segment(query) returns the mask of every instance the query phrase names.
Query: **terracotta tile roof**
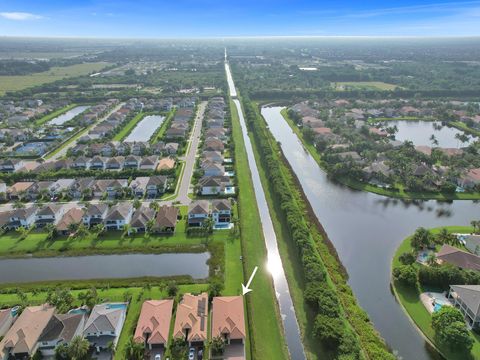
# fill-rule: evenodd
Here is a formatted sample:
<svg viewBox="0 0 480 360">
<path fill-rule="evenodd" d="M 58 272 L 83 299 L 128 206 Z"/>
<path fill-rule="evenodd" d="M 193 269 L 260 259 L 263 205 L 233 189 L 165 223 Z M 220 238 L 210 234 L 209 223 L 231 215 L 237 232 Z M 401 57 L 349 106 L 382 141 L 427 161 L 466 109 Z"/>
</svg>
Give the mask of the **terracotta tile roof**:
<svg viewBox="0 0 480 360">
<path fill-rule="evenodd" d="M 188 341 L 207 341 L 207 329 L 208 307 L 208 295 L 206 292 L 196 296 L 188 293 L 184 295 L 182 300 L 177 307 L 175 323 L 173 335 L 176 338 L 183 338 L 185 335 L 185 330 L 188 329 Z"/>
<path fill-rule="evenodd" d="M 172 318 L 173 300 L 150 300 L 143 303 L 140 315 L 134 335 L 134 340 L 140 343 L 144 343 L 148 335 L 148 344 L 156 345 L 157 344 L 166 344 L 168 340 L 171 318 Z"/>
<path fill-rule="evenodd" d="M 228 335 L 230 339 L 244 339 L 246 335 L 244 315 L 244 311 L 243 296 L 229 296 L 227 297 L 217 297 L 213 298 L 212 307 L 212 337 L 216 337 L 224 335 Z"/>
<path fill-rule="evenodd" d="M 57 229 L 61 231 L 65 231 L 68 230 L 70 224 L 77 224 L 81 222 L 84 214 L 84 210 L 80 208 L 71 208 L 66 212 L 57 225 Z"/>
<path fill-rule="evenodd" d="M 160 207 L 157 213 L 156 218 L 156 222 L 154 226 L 154 228 L 158 228 L 159 229 L 167 227 L 175 227 L 177 222 L 178 212 L 178 208 L 171 206 L 163 205 L 165 206 Z"/>
</svg>

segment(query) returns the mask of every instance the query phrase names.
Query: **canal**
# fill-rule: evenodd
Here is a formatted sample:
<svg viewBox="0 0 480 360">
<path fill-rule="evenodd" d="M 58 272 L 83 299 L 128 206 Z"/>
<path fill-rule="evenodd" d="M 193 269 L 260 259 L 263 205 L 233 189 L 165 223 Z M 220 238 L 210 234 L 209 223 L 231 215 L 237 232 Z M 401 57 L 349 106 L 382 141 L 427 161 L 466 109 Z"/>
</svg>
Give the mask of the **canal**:
<svg viewBox="0 0 480 360">
<path fill-rule="evenodd" d="M 280 113 L 281 107 L 262 108 L 262 114 L 276 140 L 280 142 L 285 157 L 297 175 L 304 192 L 312 206 L 315 213 L 335 247 L 341 260 L 349 275 L 349 283 L 361 305 L 368 313 L 375 326 L 391 347 L 404 359 L 424 360 L 437 358 L 417 331 L 396 301 L 390 289 L 390 274 L 391 260 L 396 249 L 403 239 L 414 232 L 417 227 L 423 226 L 428 228 L 450 225 L 469 225 L 470 221 L 480 213 L 480 205 L 472 201 L 458 201 L 447 203 L 431 201 L 405 202 L 366 192 L 356 191 L 331 181 L 306 150 Z"/>
<path fill-rule="evenodd" d="M 239 99 L 233 99 L 238 113 L 252 178 L 256 200 L 259 212 L 267 250 L 267 267 L 272 275 L 275 290 L 280 309 L 287 344 L 291 359 L 296 360 L 305 359 L 305 355 L 298 325 L 283 266 L 277 244 L 277 240 L 265 195 L 261 182 L 251 142 L 247 130 L 242 108 Z M 229 65 L 226 61 L 225 66 L 231 97 L 237 96 Z M 255 296 L 254 293 L 250 296 Z"/>
<path fill-rule="evenodd" d="M 45 281 L 64 280 L 99 279 L 149 277 L 160 277 L 188 275 L 195 279 L 203 279 L 208 277 L 209 269 L 207 264 L 210 253 L 183 253 L 99 255 L 72 257 L 0 259 L 0 283 L 15 283 Z"/>
</svg>

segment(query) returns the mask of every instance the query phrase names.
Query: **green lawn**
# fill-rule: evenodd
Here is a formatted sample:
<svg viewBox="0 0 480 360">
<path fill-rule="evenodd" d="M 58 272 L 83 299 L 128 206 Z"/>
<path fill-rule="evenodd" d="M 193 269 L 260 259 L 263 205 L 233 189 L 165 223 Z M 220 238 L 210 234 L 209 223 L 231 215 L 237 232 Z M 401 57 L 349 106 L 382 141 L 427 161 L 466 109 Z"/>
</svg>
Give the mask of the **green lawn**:
<svg viewBox="0 0 480 360">
<path fill-rule="evenodd" d="M 288 359 L 288 353 L 283 333 L 282 322 L 277 304 L 271 276 L 266 268 L 266 262 L 267 254 L 251 176 L 243 137 L 237 112 L 234 103 L 230 100 L 230 106 L 232 117 L 232 134 L 235 145 L 235 166 L 240 194 L 239 199 L 239 209 L 242 245 L 242 251 L 244 262 L 244 271 L 248 278 L 256 265 L 259 269 L 252 283 L 253 291 L 246 296 L 247 306 L 249 337 L 251 344 L 251 353 L 247 353 L 249 359 Z"/>
<path fill-rule="evenodd" d="M 351 82 L 339 82 L 331 83 L 332 87 L 336 90 L 341 91 L 352 89 L 357 90 L 385 90 L 390 91 L 395 90 L 398 86 L 396 85 L 378 81 L 356 81 Z"/>
<path fill-rule="evenodd" d="M 148 113 L 141 112 L 136 115 L 113 137 L 114 142 L 115 141 L 120 141 L 127 137 L 130 133 L 135 127 L 147 114 Z"/>
<path fill-rule="evenodd" d="M 111 64 L 104 62 L 96 62 L 94 63 L 85 63 L 62 67 L 52 67 L 50 70 L 43 72 L 25 75 L 11 76 L 0 76 L 0 95 L 3 95 L 5 92 L 22 90 L 31 87 L 53 82 L 59 80 L 66 78 L 87 75 L 91 73 L 96 72 L 106 67 Z"/>
<path fill-rule="evenodd" d="M 458 129 L 475 136 L 480 137 L 480 131 L 469 127 L 464 123 L 459 121 L 455 121 L 457 122 L 451 122 L 448 124 Z"/>
<path fill-rule="evenodd" d="M 167 115 L 164 121 L 160 127 L 154 134 L 151 138 L 150 141 L 151 144 L 155 144 L 163 138 L 164 134 L 170 126 L 170 125 L 175 114 L 175 109 L 172 109 Z"/>
<path fill-rule="evenodd" d="M 35 120 L 35 125 L 39 126 L 44 124 L 50 121 L 56 117 L 61 115 L 77 106 L 77 104 L 71 104 L 52 112 L 46 115 L 39 119 Z"/>
<path fill-rule="evenodd" d="M 392 283 L 395 295 L 401 304 L 404 310 L 417 326 L 420 331 L 434 344 L 447 360 L 464 360 L 466 355 L 451 351 L 447 348 L 439 344 L 435 340 L 435 333 L 431 325 L 431 316 L 420 300 L 419 296 L 422 289 L 415 288 L 404 286 L 393 280 Z M 410 236 L 400 244 L 396 251 L 392 261 L 392 269 L 400 265 L 399 257 L 402 253 L 412 251 L 410 244 Z M 480 337 L 472 332 L 471 333 L 475 341 L 471 353 L 474 359 L 480 359 Z M 473 229 L 467 226 L 445 226 L 450 232 L 471 233 Z M 434 233 L 438 233 L 442 228 L 437 228 L 430 230 Z M 419 263 L 414 266 L 422 266 Z"/>
<path fill-rule="evenodd" d="M 55 155 L 67 146 L 82 136 L 87 133 L 88 130 L 94 126 L 95 125 L 93 125 L 86 128 L 80 130 L 74 134 L 69 138 L 59 145 L 57 148 L 46 154 L 44 156 L 45 159 L 48 159 Z"/>
<path fill-rule="evenodd" d="M 405 191 L 401 184 L 396 185 L 398 191 L 383 188 L 370 184 L 359 181 L 354 179 L 342 177 L 336 177 L 335 180 L 355 190 L 366 191 L 389 197 L 404 199 L 441 200 L 480 200 L 480 192 L 456 193 L 442 193 L 420 192 L 413 192 Z M 281 111 L 284 118 L 291 128 L 301 141 L 304 146 L 322 169 L 326 172 L 321 156 L 313 145 L 305 140 L 300 129 L 296 125 L 289 117 L 286 108 Z"/>
</svg>

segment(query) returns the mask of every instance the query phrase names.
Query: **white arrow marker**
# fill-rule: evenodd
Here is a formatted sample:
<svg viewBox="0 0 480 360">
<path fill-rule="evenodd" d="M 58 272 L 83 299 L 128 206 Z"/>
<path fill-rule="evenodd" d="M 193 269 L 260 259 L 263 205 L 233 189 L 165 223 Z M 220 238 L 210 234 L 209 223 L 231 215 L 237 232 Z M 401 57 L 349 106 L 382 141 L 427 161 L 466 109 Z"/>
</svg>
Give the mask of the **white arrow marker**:
<svg viewBox="0 0 480 360">
<path fill-rule="evenodd" d="M 253 290 L 249 288 L 252 281 L 257 271 L 258 267 L 255 267 L 248 281 L 246 286 L 242 284 L 242 294 L 243 296 L 248 293 L 252 291 Z"/>
</svg>

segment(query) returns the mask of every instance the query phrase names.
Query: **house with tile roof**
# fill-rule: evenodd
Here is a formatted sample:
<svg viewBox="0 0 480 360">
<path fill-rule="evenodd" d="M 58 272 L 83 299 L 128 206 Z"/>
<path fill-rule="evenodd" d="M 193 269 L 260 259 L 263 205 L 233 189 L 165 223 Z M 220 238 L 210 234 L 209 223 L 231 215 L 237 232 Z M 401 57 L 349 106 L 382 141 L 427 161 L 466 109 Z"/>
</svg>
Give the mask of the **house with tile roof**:
<svg viewBox="0 0 480 360">
<path fill-rule="evenodd" d="M 71 233 L 71 225 L 78 225 L 82 222 L 84 214 L 84 209 L 78 208 L 71 208 L 65 212 L 56 226 L 58 232 L 64 235 Z"/>
<path fill-rule="evenodd" d="M 148 349 L 163 349 L 167 347 L 173 308 L 173 300 L 168 299 L 166 300 L 150 300 L 143 303 L 134 336 L 134 340 L 135 342 L 144 344 Z"/>
<path fill-rule="evenodd" d="M 209 201 L 205 200 L 198 200 L 193 202 L 189 205 L 188 212 L 188 226 L 195 227 L 201 227 L 203 223 L 210 215 L 210 205 Z"/>
<path fill-rule="evenodd" d="M 212 334 L 212 338 L 219 337 L 223 339 L 226 344 L 244 344 L 246 336 L 246 332 L 244 314 L 244 305 L 242 296 L 228 296 L 224 297 L 214 297 L 212 303 L 212 325 L 211 330 Z"/>
<path fill-rule="evenodd" d="M 104 221 L 104 224 L 107 230 L 122 230 L 125 225 L 129 224 L 132 218 L 134 208 L 130 202 L 122 202 L 112 206 L 108 211 Z"/>
<path fill-rule="evenodd" d="M 38 344 L 38 340 L 47 326 L 50 320 L 53 316 L 56 309 L 45 304 L 44 305 L 29 307 L 25 308 L 22 313 L 5 335 L 0 344 L 0 360 L 8 360 L 10 357 L 21 358 L 29 358 L 36 352 Z"/>
<path fill-rule="evenodd" d="M 141 233 L 145 232 L 148 227 L 150 221 L 154 219 L 155 215 L 155 210 L 150 208 L 147 206 L 142 206 L 136 209 L 131 219 L 130 223 L 132 230 L 138 232 L 136 233 Z"/>
<path fill-rule="evenodd" d="M 85 314 L 55 314 L 50 320 L 38 341 L 38 349 L 44 357 L 50 357 L 55 355 L 55 349 L 61 345 L 68 345 L 73 338 L 77 336 L 82 336 L 83 328 L 85 321 Z"/>
<path fill-rule="evenodd" d="M 203 346 L 205 341 L 207 341 L 208 300 L 208 294 L 204 293 L 197 295 L 186 293 L 178 305 L 177 309 L 173 335 L 174 338 L 181 338 L 186 340 L 190 346 Z"/>
<path fill-rule="evenodd" d="M 105 203 L 99 203 L 95 204 L 90 204 L 84 213 L 83 218 L 83 222 L 85 226 L 89 227 L 97 225 L 103 223 L 108 211 L 109 206 Z"/>
<path fill-rule="evenodd" d="M 437 262 L 441 264 L 446 263 L 456 266 L 463 269 L 480 271 L 480 257 L 476 255 L 445 244 L 441 248 L 436 255 Z"/>
<path fill-rule="evenodd" d="M 116 346 L 125 321 L 128 303 L 105 303 L 95 305 L 91 312 L 89 317 L 85 324 L 83 335 L 96 350 L 98 352 L 100 352 L 108 349 L 109 343 L 111 342 Z"/>
<path fill-rule="evenodd" d="M 158 210 L 155 219 L 155 223 L 152 229 L 153 232 L 158 233 L 174 233 L 176 226 L 179 212 L 178 208 L 173 206 L 163 205 Z"/>
<path fill-rule="evenodd" d="M 4 336 L 7 332 L 13 323 L 16 317 L 16 312 L 15 310 L 11 308 L 6 308 L 8 309 L 1 309 L 0 312 L 0 337 Z"/>
</svg>

